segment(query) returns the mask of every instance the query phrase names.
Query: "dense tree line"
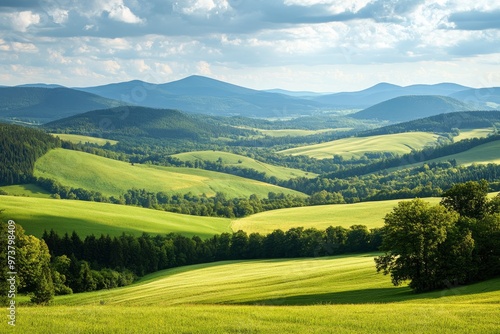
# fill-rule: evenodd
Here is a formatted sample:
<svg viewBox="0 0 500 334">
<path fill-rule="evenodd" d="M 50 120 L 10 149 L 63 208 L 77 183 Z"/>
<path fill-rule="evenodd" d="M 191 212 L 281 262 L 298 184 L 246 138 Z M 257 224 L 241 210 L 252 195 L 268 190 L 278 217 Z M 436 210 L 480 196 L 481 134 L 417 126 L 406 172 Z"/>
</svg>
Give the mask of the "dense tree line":
<svg viewBox="0 0 500 334">
<path fill-rule="evenodd" d="M 386 254 L 375 259 L 377 270 L 390 275 L 394 285 L 399 285 L 406 281 L 410 281 L 409 286 L 416 292 L 431 291 L 479 281 L 500 276 L 500 195 L 491 200 L 487 199 L 489 184 L 483 180 L 479 182 L 468 182 L 455 185 L 445 193 L 441 203 L 433 206 L 419 199 L 400 203 L 385 218 L 382 247 Z"/>
<path fill-rule="evenodd" d="M 113 237 L 106 235 L 97 236 L 89 235 L 83 239 L 75 232 L 61 236 L 52 230 L 44 233 L 42 239 L 48 246 L 52 259 L 52 266 L 63 279 L 56 279 L 59 283 L 59 289 L 62 293 L 90 291 L 129 284 L 134 276 L 142 276 L 159 270 L 193 264 L 213 262 L 215 261 L 274 258 L 316 257 L 377 250 L 381 243 L 381 229 L 368 230 L 366 226 L 354 225 L 347 229 L 339 226 L 329 227 L 325 230 L 297 228 L 293 228 L 287 231 L 276 230 L 267 235 L 253 233 L 249 235 L 245 232 L 223 233 L 204 240 L 196 236 L 189 237 L 178 234 L 158 235 L 154 236 L 144 233 L 138 237 L 124 234 Z"/>
<path fill-rule="evenodd" d="M 14 125 L 0 123 L 0 185 L 7 185 L 27 183 L 32 181 L 35 161 L 51 149 L 61 146 L 60 140 L 48 134 L 38 130 Z"/>
</svg>

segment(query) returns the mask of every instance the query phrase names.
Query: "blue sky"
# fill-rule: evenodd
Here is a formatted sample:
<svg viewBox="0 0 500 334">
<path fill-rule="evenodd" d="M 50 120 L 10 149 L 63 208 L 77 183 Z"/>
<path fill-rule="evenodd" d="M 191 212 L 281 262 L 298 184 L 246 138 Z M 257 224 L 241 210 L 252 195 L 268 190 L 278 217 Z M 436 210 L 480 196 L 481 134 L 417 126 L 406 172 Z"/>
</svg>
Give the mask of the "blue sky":
<svg viewBox="0 0 500 334">
<path fill-rule="evenodd" d="M 1 0 L 0 5 L 0 86 L 39 82 L 62 84 L 68 86 L 90 86 L 137 79 L 155 83 L 172 81 L 194 74 L 202 75 L 257 89 L 277 88 L 328 92 L 351 91 L 366 88 L 379 82 L 388 82 L 401 85 L 420 83 L 454 82 L 475 87 L 500 86 L 500 2 L 496 0 L 391 0 L 178 0 Z"/>
</svg>

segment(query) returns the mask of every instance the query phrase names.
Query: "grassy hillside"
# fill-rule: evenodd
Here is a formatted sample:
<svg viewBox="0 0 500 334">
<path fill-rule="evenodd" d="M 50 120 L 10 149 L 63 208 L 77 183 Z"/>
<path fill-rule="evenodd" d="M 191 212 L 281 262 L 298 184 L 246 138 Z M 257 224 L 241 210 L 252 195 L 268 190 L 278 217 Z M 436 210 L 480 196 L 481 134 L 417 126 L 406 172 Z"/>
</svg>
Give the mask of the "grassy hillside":
<svg viewBox="0 0 500 334">
<path fill-rule="evenodd" d="M 34 184 L 21 184 L 19 185 L 14 185 L 4 186 L 0 187 L 0 193 L 2 190 L 4 194 L 15 196 L 33 197 L 42 198 L 50 198 L 52 195 L 45 190 L 38 186 Z"/>
<path fill-rule="evenodd" d="M 273 130 L 255 129 L 258 131 L 267 136 L 276 137 L 284 137 L 286 136 L 299 137 L 312 135 L 333 132 L 339 132 L 352 130 L 352 128 L 334 128 L 336 129 L 330 128 L 332 129 L 309 130 L 297 129 L 281 129 Z"/>
<path fill-rule="evenodd" d="M 208 237 L 225 232 L 229 232 L 230 220 L 223 218 L 203 217 L 191 216 L 129 206 L 102 203 L 78 201 L 5 196 L 0 196 L 0 209 L 5 209 L 3 216 L 8 219 L 13 219 L 25 229 L 27 233 L 40 237 L 45 229 L 48 230 L 53 229 L 61 235 L 66 232 L 70 233 L 74 230 L 81 236 L 107 234 L 118 236 L 124 232 L 139 235 L 145 232 L 152 234 L 163 234 L 174 232 L 189 236 L 196 235 L 203 237 Z"/>
<path fill-rule="evenodd" d="M 226 193 L 228 197 L 247 197 L 254 193 L 264 198 L 270 192 L 300 195 L 302 193 L 261 182 L 247 179 L 226 174 L 191 168 L 163 167 L 150 165 L 134 165 L 93 155 L 86 153 L 61 149 L 51 151 L 38 160 L 35 165 L 35 176 L 58 180 L 63 185 L 97 191 L 105 195 L 118 197 L 131 188 L 145 189 L 155 192 L 163 192 L 171 194 L 180 193 L 206 194 L 210 196 L 218 192 Z"/>
<path fill-rule="evenodd" d="M 60 134 L 56 133 L 51 135 L 58 137 L 63 140 L 68 141 L 74 143 L 90 143 L 100 145 L 102 146 L 109 142 L 112 146 L 118 143 L 118 142 L 119 141 L 102 138 L 87 136 L 71 134 Z"/>
<path fill-rule="evenodd" d="M 410 95 L 408 96 L 401 96 L 379 103 L 354 114 L 350 116 L 359 119 L 371 119 L 388 120 L 394 122 L 401 122 L 419 119 L 445 113 L 472 110 L 470 106 L 461 101 L 446 96 L 426 95 Z"/>
<path fill-rule="evenodd" d="M 189 161 L 193 162 L 196 160 L 203 160 L 215 162 L 221 157 L 223 165 L 232 166 L 236 166 L 242 168 L 254 169 L 260 172 L 264 172 L 268 176 L 274 176 L 279 179 L 287 179 L 299 177 L 314 177 L 317 175 L 313 173 L 308 173 L 301 170 L 271 165 L 254 159 L 239 155 L 226 152 L 216 151 L 197 151 L 193 152 L 190 152 L 173 155 L 173 157 L 177 158 L 183 161 Z"/>
<path fill-rule="evenodd" d="M 483 144 L 466 151 L 459 153 L 451 155 L 444 156 L 439 158 L 433 159 L 418 163 L 405 165 L 397 168 L 391 168 L 386 171 L 391 172 L 398 169 L 409 168 L 420 166 L 424 163 L 429 163 L 433 162 L 446 161 L 455 159 L 458 165 L 468 166 L 474 164 L 490 164 L 488 163 L 500 164 L 500 141 L 497 140 L 489 143 Z"/>
<path fill-rule="evenodd" d="M 498 306 L 500 302 L 500 279 L 493 280 L 464 287 L 424 294 L 413 294 L 408 287 L 393 287 L 389 277 L 376 273 L 372 254 L 352 256 L 341 256 L 328 258 L 223 262 L 178 268 L 160 272 L 144 277 L 138 284 L 118 289 L 56 297 L 55 306 L 32 308 L 19 308 L 19 321 L 25 332 L 31 330 L 62 333 L 79 332 L 105 332 L 124 333 L 128 332 L 145 333 L 157 332 L 168 333 L 226 333 L 247 332 L 270 333 L 319 333 L 332 332 L 395 333 L 454 333 L 458 332 L 491 333 L 496 332 L 500 317 Z"/>
<path fill-rule="evenodd" d="M 460 130 L 460 131 L 459 135 L 453 138 L 454 142 L 455 142 L 468 139 L 477 138 L 484 138 L 488 136 L 489 135 L 494 133 L 494 129 L 492 128 L 479 128 L 475 129 L 466 129 Z"/>
<path fill-rule="evenodd" d="M 399 154 L 409 153 L 413 150 L 419 150 L 427 146 L 434 146 L 440 136 L 432 133 L 424 132 L 413 132 L 409 133 L 403 133 L 365 137 L 358 137 L 346 138 L 318 144 L 299 147 L 278 152 L 283 154 L 296 156 L 297 155 L 304 155 L 319 159 L 331 158 L 335 155 L 340 155 L 347 159 L 354 157 L 358 158 L 369 152 L 391 152 Z"/>
<path fill-rule="evenodd" d="M 343 204 L 327 205 L 304 207 L 283 209 L 264 212 L 253 215 L 240 219 L 234 220 L 231 225 L 233 231 L 243 230 L 248 233 L 257 232 L 263 234 L 267 234 L 277 229 L 287 230 L 293 227 L 299 227 L 325 229 L 330 226 L 342 226 L 347 228 L 353 225 L 365 225 L 369 228 L 379 227 L 383 226 L 383 219 L 397 204 L 400 200 L 387 200 L 389 201 L 366 202 L 351 204 Z M 427 201 L 437 204 L 441 198 L 426 198 Z"/>
</svg>

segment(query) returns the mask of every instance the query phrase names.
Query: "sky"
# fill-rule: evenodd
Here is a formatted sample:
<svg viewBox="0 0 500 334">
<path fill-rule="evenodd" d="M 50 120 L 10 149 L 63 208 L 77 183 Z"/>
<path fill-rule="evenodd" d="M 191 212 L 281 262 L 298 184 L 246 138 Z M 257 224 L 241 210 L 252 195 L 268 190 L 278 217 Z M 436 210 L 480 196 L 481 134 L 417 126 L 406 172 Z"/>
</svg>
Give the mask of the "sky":
<svg viewBox="0 0 500 334">
<path fill-rule="evenodd" d="M 191 0 L 0 0 L 0 85 L 9 86 L 28 83 L 51 83 L 74 87 L 92 86 L 138 79 L 152 83 L 170 82 L 192 75 L 201 75 L 255 89 L 279 88 L 298 91 L 335 92 L 360 90 L 381 82 L 403 85 L 453 82 L 473 87 L 487 87 L 500 86 L 500 1 L 494 0 Z"/>
</svg>

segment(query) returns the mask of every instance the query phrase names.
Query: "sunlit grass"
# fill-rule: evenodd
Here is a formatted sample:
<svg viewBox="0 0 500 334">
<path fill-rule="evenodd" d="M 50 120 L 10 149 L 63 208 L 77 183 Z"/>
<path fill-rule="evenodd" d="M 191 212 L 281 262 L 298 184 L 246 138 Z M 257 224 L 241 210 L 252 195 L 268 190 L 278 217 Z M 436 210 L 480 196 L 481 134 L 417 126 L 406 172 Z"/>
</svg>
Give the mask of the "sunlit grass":
<svg viewBox="0 0 500 334">
<path fill-rule="evenodd" d="M 296 191 L 261 182 L 227 174 L 192 168 L 165 167 L 150 165 L 132 164 L 105 158 L 82 152 L 61 149 L 57 149 L 49 152 L 36 161 L 34 176 L 58 180 L 63 185 L 97 191 L 107 196 L 113 196 L 117 197 L 124 194 L 127 190 L 133 188 L 144 189 L 154 192 L 163 192 L 171 194 L 192 192 L 193 194 L 213 196 L 218 192 L 224 192 L 229 198 L 236 197 L 247 197 L 254 193 L 265 198 L 269 192 L 304 195 Z"/>
<path fill-rule="evenodd" d="M 347 159 L 353 157 L 358 158 L 369 152 L 391 152 L 395 154 L 402 154 L 409 153 L 413 150 L 420 150 L 427 146 L 434 146 L 440 136 L 432 133 L 424 132 L 411 132 L 407 133 L 403 133 L 365 137 L 351 137 L 318 144 L 299 147 L 278 152 L 287 155 L 304 155 L 319 159 L 331 158 L 335 155 L 339 155 Z"/>
<path fill-rule="evenodd" d="M 98 235 L 102 234 L 119 235 L 124 232 L 139 235 L 145 232 L 152 234 L 163 234 L 174 232 L 186 235 L 197 235 L 201 237 L 207 237 L 229 231 L 230 220 L 225 218 L 203 217 L 176 214 L 157 210 L 120 205 L 93 202 L 66 200 L 46 199 L 27 197 L 0 196 L 0 209 L 4 209 L 3 217 L 14 220 L 24 228 L 27 233 L 40 237 L 44 230 L 55 229 L 59 234 L 70 233 L 74 230 L 81 236 L 92 234 Z"/>
</svg>

